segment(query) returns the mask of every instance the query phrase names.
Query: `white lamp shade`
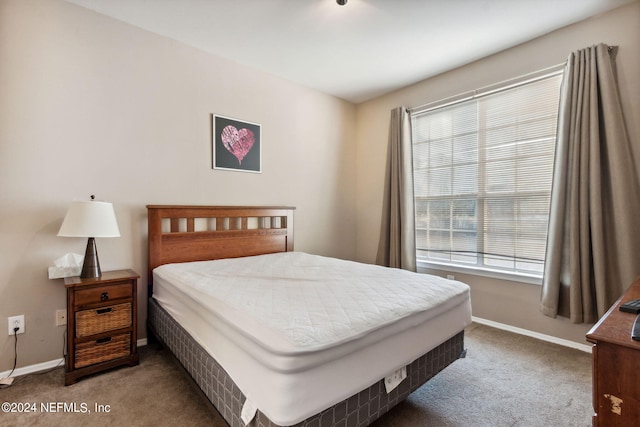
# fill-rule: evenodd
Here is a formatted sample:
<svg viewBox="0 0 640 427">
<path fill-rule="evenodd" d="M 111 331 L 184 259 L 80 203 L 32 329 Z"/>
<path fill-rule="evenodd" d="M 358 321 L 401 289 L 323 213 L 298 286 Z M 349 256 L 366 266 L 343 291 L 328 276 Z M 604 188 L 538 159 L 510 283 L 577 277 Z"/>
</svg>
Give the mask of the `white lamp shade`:
<svg viewBox="0 0 640 427">
<path fill-rule="evenodd" d="M 72 201 L 57 236 L 72 237 L 119 237 L 120 235 L 113 207 L 111 203 L 95 201 Z"/>
</svg>

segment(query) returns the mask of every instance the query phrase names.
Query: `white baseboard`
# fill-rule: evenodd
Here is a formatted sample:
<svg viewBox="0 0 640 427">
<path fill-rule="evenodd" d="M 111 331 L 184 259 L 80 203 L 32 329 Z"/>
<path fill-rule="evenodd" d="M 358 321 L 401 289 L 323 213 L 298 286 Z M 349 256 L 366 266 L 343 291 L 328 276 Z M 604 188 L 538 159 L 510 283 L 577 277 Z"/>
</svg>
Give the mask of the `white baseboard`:
<svg viewBox="0 0 640 427">
<path fill-rule="evenodd" d="M 64 358 L 63 358 L 53 360 L 36 364 L 30 365 L 24 367 L 16 368 L 12 374 L 12 377 L 16 377 L 33 373 L 39 372 L 65 365 L 64 364 Z M 137 340 L 137 347 L 141 347 L 147 345 L 147 338 Z M 8 371 L 0 372 L 0 378 L 6 378 L 11 372 L 11 370 L 6 370 Z"/>
<path fill-rule="evenodd" d="M 12 377 L 16 377 L 37 372 L 43 371 L 65 365 L 64 364 L 64 358 L 53 360 L 23 367 L 17 368 L 15 370 L 12 374 Z M 9 370 L 4 372 L 0 372 L 0 378 L 5 378 L 12 372 Z"/>
<path fill-rule="evenodd" d="M 477 323 L 518 334 L 535 338 L 544 341 L 575 349 L 589 353 L 593 350 L 591 345 L 583 344 L 536 332 L 516 327 L 485 319 L 480 318 L 473 316 L 472 321 Z"/>
</svg>

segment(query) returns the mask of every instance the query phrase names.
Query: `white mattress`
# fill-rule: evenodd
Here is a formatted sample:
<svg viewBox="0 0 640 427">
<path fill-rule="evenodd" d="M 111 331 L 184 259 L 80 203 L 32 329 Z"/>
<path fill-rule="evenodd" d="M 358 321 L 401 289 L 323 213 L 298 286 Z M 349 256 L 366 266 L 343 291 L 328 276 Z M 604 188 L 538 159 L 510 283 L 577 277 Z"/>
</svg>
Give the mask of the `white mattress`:
<svg viewBox="0 0 640 427">
<path fill-rule="evenodd" d="M 455 335 L 471 322 L 469 287 L 462 283 L 433 276 L 295 252 L 241 258 L 165 265 L 154 269 L 154 298 L 175 319 L 222 365 L 247 398 L 274 423 L 285 426 L 295 424 L 370 386 Z"/>
</svg>

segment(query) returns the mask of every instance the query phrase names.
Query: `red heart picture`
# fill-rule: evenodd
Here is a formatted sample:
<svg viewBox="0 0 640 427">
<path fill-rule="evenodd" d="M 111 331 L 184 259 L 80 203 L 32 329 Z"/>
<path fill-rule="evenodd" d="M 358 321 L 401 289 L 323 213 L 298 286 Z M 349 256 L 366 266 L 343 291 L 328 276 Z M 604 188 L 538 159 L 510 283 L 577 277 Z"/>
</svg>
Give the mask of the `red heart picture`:
<svg viewBox="0 0 640 427">
<path fill-rule="evenodd" d="M 255 139 L 253 132 L 245 128 L 238 130 L 234 126 L 228 125 L 221 131 L 221 139 L 224 146 L 227 150 L 237 158 L 240 164 L 244 158 L 254 145 Z"/>
</svg>

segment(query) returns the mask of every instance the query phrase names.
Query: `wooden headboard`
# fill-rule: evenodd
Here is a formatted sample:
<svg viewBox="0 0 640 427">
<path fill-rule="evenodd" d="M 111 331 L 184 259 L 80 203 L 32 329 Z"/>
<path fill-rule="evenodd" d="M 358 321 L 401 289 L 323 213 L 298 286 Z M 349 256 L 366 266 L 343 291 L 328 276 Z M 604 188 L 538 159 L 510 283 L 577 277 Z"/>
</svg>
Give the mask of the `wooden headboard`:
<svg viewBox="0 0 640 427">
<path fill-rule="evenodd" d="M 292 251 L 294 242 L 293 235 L 293 207 L 206 206 L 154 205 L 148 205 L 148 240 L 149 260 L 148 280 L 151 287 L 153 278 L 152 272 L 154 268 L 169 263 L 210 260 Z"/>
</svg>

